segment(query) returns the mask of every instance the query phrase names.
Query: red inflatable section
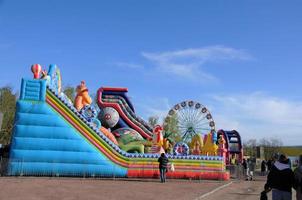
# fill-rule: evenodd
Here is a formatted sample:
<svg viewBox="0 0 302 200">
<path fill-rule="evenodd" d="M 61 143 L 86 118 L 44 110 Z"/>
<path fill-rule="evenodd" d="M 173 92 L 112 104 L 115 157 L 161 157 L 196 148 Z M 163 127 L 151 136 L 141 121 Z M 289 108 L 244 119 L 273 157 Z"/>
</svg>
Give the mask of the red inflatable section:
<svg viewBox="0 0 302 200">
<path fill-rule="evenodd" d="M 145 138 L 147 139 L 151 139 L 151 136 L 144 132 L 141 128 L 131 121 L 123 111 L 121 107 L 117 103 L 113 103 L 103 102 L 102 99 L 102 95 L 103 91 L 109 91 L 124 92 L 128 92 L 128 89 L 126 88 L 115 88 L 107 87 L 103 87 L 98 90 L 97 95 L 98 101 L 98 105 L 103 108 L 107 107 L 111 107 L 115 109 L 116 109 L 120 116 L 121 117 L 130 125 L 130 127 L 134 129 L 141 135 Z"/>
<path fill-rule="evenodd" d="M 207 172 L 181 171 L 177 171 L 171 172 L 168 171 L 166 175 L 168 177 L 166 178 L 185 179 L 195 179 L 200 180 L 198 179 L 211 180 L 223 180 L 225 181 L 230 179 L 230 175 L 228 171 L 220 172 Z M 135 170 L 129 169 L 128 172 L 127 176 L 130 178 L 136 178 L 140 177 L 149 178 L 159 178 L 159 171 L 158 169 L 150 170 Z"/>
</svg>

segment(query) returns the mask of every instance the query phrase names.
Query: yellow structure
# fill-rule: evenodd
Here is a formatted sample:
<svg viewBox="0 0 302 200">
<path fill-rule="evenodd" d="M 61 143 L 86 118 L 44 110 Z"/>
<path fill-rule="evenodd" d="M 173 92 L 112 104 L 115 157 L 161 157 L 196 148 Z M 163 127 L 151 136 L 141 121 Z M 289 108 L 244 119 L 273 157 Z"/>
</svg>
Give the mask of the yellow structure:
<svg viewBox="0 0 302 200">
<path fill-rule="evenodd" d="M 216 156 L 217 154 L 218 147 L 215 143 L 211 142 L 213 141 L 212 139 L 212 135 L 213 134 L 209 133 L 205 136 L 204 146 L 202 148 L 202 153 L 203 155 L 207 155 Z"/>
<path fill-rule="evenodd" d="M 190 144 L 189 145 L 191 152 L 191 154 L 196 155 L 200 155 L 202 152 L 203 144 L 203 140 L 201 134 L 197 134 L 193 136 Z"/>
</svg>

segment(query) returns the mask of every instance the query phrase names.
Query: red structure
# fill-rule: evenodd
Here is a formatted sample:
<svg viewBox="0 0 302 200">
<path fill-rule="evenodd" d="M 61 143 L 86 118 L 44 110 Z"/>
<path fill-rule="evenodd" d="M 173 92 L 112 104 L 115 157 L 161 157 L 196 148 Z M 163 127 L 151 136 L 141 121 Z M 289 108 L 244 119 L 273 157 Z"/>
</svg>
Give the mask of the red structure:
<svg viewBox="0 0 302 200">
<path fill-rule="evenodd" d="M 225 159 L 226 165 L 230 164 L 230 160 L 233 156 L 239 164 L 240 162 L 241 164 L 243 157 L 243 153 L 242 142 L 240 134 L 235 130 L 230 131 L 220 130 L 217 133 L 218 138 L 222 136 L 225 141 L 224 147 L 219 148 L 221 154 L 223 154 L 219 156 L 223 156 Z"/>
</svg>

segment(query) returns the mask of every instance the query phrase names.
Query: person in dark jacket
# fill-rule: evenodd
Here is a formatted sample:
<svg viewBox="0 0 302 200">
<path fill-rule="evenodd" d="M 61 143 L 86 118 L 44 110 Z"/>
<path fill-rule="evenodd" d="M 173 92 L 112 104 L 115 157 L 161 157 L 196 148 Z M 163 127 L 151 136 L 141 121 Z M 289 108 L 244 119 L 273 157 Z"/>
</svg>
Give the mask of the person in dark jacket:
<svg viewBox="0 0 302 200">
<path fill-rule="evenodd" d="M 166 153 L 162 153 L 160 157 L 158 158 L 159 166 L 160 175 L 160 179 L 162 183 L 166 182 L 166 174 L 169 160 L 168 159 L 165 154 Z"/>
<path fill-rule="evenodd" d="M 243 175 L 243 176 L 247 176 L 247 164 L 246 159 L 243 159 L 242 161 Z"/>
<path fill-rule="evenodd" d="M 272 200 L 291 200 L 292 198 L 292 189 L 294 182 L 294 174 L 290 167 L 289 163 L 289 159 L 284 155 L 281 154 L 278 161 L 275 162 L 272 166 L 270 171 L 267 177 L 267 181 L 265 185 L 265 191 L 269 191 L 272 190 Z"/>
<path fill-rule="evenodd" d="M 266 172 L 266 161 L 264 160 L 262 160 L 261 165 L 261 175 L 264 176 Z"/>
<path fill-rule="evenodd" d="M 272 166 L 272 159 L 269 159 L 266 164 L 267 164 L 267 170 L 270 171 Z"/>
<path fill-rule="evenodd" d="M 296 191 L 296 200 L 302 200 L 302 155 L 300 155 L 299 158 L 299 163 L 297 167 L 294 171 L 295 182 L 294 187 Z"/>
</svg>

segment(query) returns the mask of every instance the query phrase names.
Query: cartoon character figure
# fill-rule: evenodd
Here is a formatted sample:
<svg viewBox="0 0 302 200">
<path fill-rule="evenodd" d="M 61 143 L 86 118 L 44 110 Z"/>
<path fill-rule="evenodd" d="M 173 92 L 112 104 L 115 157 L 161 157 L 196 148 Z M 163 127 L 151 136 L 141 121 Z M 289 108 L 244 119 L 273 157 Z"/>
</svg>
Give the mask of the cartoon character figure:
<svg viewBox="0 0 302 200">
<path fill-rule="evenodd" d="M 86 86 L 84 81 L 81 81 L 81 84 L 77 86 L 76 90 L 77 94 L 75 98 L 74 105 L 77 110 L 80 111 L 84 106 L 89 105 L 92 103 L 91 97 L 89 95 L 88 90 Z"/>
<path fill-rule="evenodd" d="M 153 142 L 157 144 L 159 146 L 163 146 L 163 137 L 162 132 L 163 128 L 159 125 L 156 125 L 153 130 Z"/>
<path fill-rule="evenodd" d="M 163 129 L 160 125 L 156 125 L 153 130 L 152 144 L 151 151 L 153 153 L 165 153 L 165 151 L 163 147 L 164 143 L 164 139 L 162 133 Z"/>
<path fill-rule="evenodd" d="M 194 155 L 200 155 L 201 153 L 200 146 L 201 146 L 199 142 L 197 141 L 196 141 L 193 148 L 192 153 Z"/>
<path fill-rule="evenodd" d="M 225 158 L 226 157 L 226 153 L 227 151 L 225 147 L 225 144 L 226 142 L 223 136 L 224 135 L 219 135 L 218 144 L 218 154 L 221 156 Z"/>
<path fill-rule="evenodd" d="M 225 144 L 226 142 L 222 135 L 220 135 L 218 140 L 219 148 L 225 148 Z"/>
<path fill-rule="evenodd" d="M 203 141 L 201 134 L 197 134 L 195 135 L 194 135 L 192 139 L 190 145 L 189 143 L 190 150 L 191 148 L 191 153 L 194 155 L 200 155 L 202 153 Z"/>
<path fill-rule="evenodd" d="M 42 70 L 40 79 L 45 79 L 47 82 L 48 85 L 50 82 L 50 77 L 47 72 L 46 70 Z"/>
</svg>

